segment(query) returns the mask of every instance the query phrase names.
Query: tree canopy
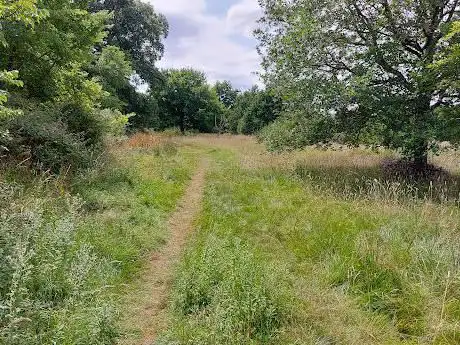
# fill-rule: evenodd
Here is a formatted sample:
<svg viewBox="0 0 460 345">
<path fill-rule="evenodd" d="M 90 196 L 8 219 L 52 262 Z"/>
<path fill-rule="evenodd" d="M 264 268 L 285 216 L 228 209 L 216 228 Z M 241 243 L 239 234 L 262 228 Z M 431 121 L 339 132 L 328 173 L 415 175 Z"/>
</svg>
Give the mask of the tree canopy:
<svg viewBox="0 0 460 345">
<path fill-rule="evenodd" d="M 96 0 L 91 4 L 91 8 L 95 11 L 107 10 L 111 12 L 113 16 L 112 24 L 108 32 L 106 40 L 106 44 L 117 46 L 123 50 L 130 58 L 137 74 L 146 82 L 150 84 L 155 83 L 159 76 L 158 70 L 154 65 L 163 56 L 164 50 L 163 40 L 167 37 L 169 30 L 169 26 L 165 16 L 156 12 L 150 4 L 136 0 Z"/>
<path fill-rule="evenodd" d="M 281 100 L 270 90 L 260 90 L 256 85 L 249 90 L 239 93 L 232 108 L 228 113 L 227 118 L 227 125 L 230 132 L 242 134 L 252 134 L 256 133 L 264 127 L 275 120 L 279 115 L 282 108 Z"/>
<path fill-rule="evenodd" d="M 231 81 L 224 80 L 226 81 L 217 81 L 214 86 L 214 89 L 217 94 L 219 98 L 219 99 L 227 109 L 229 109 L 233 107 L 237 99 L 238 95 L 240 91 L 236 89 L 234 89 L 230 82 Z"/>
<path fill-rule="evenodd" d="M 422 165 L 426 164 L 428 151 L 436 149 L 435 141 L 444 140 L 458 141 L 460 137 L 452 132 L 443 130 L 449 126 L 459 127 L 458 116 L 459 89 L 449 81 L 455 80 L 451 60 L 459 49 L 454 47 L 458 39 L 457 22 L 460 11 L 458 0 L 415 0 L 401 1 L 379 0 L 301 0 L 297 1 L 279 0 L 260 0 L 264 15 L 257 35 L 260 41 L 259 49 L 263 57 L 266 82 L 282 95 L 289 112 L 305 114 L 305 122 L 319 128 L 330 128 L 320 135 L 316 132 L 311 138 L 304 141 L 309 143 L 326 142 L 339 138 L 350 144 L 366 143 L 398 149 L 407 157 Z"/>
<path fill-rule="evenodd" d="M 220 122 L 223 115 L 223 105 L 220 101 L 214 89 L 208 83 L 204 73 L 191 69 L 187 68 L 176 70 L 168 70 L 164 71 L 165 83 L 159 91 L 158 96 L 163 127 L 172 127 L 176 126 L 180 128 L 181 132 L 188 130 L 196 130 L 202 132 L 210 132 L 214 131 Z"/>
</svg>

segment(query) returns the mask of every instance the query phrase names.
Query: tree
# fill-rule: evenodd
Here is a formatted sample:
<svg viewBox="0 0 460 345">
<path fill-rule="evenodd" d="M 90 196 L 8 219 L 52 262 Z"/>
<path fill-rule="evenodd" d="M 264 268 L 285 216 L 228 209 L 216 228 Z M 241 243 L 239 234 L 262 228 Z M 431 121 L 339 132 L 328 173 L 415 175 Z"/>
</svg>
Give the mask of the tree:
<svg viewBox="0 0 460 345">
<path fill-rule="evenodd" d="M 27 0 L 20 1 L 7 1 L 7 11 L 3 1 L 0 6 L 2 34 L 2 42 L 0 48 L 0 74 L 1 83 L 10 93 L 6 100 L 6 91 L 1 92 L 0 101 L 1 124 L 0 145 L 10 158 L 27 156 L 29 162 L 38 168 L 57 172 L 64 166 L 76 169 L 87 167 L 91 162 L 94 151 L 102 148 L 104 137 L 108 134 L 118 134 L 122 132 L 128 120 L 128 116 L 117 110 L 117 104 L 108 101 L 110 94 L 128 82 L 128 77 L 133 73 L 121 49 L 114 47 L 108 47 L 101 50 L 95 49 L 105 45 L 104 39 L 110 14 L 106 11 L 89 13 L 86 1 L 58 0 L 41 0 L 37 2 L 35 12 L 26 4 L 35 2 Z M 20 13 L 21 8 L 25 8 L 25 15 Z M 114 109 L 103 109 L 102 105 L 107 106 Z M 94 73 L 88 73 L 92 66 Z"/>
<path fill-rule="evenodd" d="M 263 57 L 267 83 L 277 89 L 284 97 L 288 110 L 306 113 L 309 121 L 321 128 L 334 128 L 325 132 L 325 136 L 314 135 L 308 142 L 329 141 L 334 139 L 333 133 L 340 133 L 343 140 L 350 144 L 365 143 L 381 145 L 399 150 L 421 168 L 426 167 L 428 151 L 436 149 L 435 141 L 448 138 L 443 130 L 452 113 L 458 112 L 459 92 L 442 81 L 444 77 L 432 68 L 440 54 L 452 44 L 445 36 L 459 16 L 459 0 L 413 0 L 401 1 L 379 0 L 300 0 L 295 2 L 286 0 L 260 0 L 264 15 L 257 35 L 260 41 L 259 49 Z M 449 121 L 458 128 L 460 123 Z M 459 141 L 459 136 L 448 139 Z"/>
<path fill-rule="evenodd" d="M 21 23 L 23 25 L 33 26 L 40 17 L 40 13 L 37 8 L 35 0 L 24 0 L 17 2 L 0 2 L 0 44 L 4 49 L 8 48 L 8 43 L 5 38 L 3 30 L 4 25 L 8 25 L 8 23 L 15 22 Z M 19 71 L 15 70 L 11 71 L 4 70 L 0 72 L 0 85 L 22 87 L 24 83 L 18 79 Z M 0 119 L 12 116 L 18 113 L 18 112 L 4 106 L 8 99 L 6 90 L 0 89 Z"/>
<path fill-rule="evenodd" d="M 102 103 L 102 107 L 112 109 L 123 110 L 126 105 L 124 90 L 131 87 L 130 82 L 130 78 L 133 74 L 133 69 L 125 54 L 120 48 L 113 46 L 106 46 L 101 51 L 96 54 L 93 62 L 86 68 L 90 73 L 93 76 L 99 80 L 107 94 Z"/>
<path fill-rule="evenodd" d="M 22 25 L 32 26 L 44 15 L 37 8 L 35 0 L 24 0 L 17 2 L 0 2 L 0 46 L 5 49 L 8 48 L 8 43 L 5 38 L 3 30 L 4 25 L 14 22 L 20 23 Z M 0 142 L 3 142 L 10 138 L 8 131 L 4 129 L 3 121 L 10 118 L 21 114 L 21 111 L 17 109 L 12 109 L 4 105 L 8 102 L 8 91 L 0 88 Z M 6 70 L 0 70 L 0 85 L 7 87 L 22 87 L 24 83 L 20 80 L 18 80 L 19 75 L 19 71 L 15 70 L 8 71 Z M 5 145 L 0 145 L 0 151 L 6 150 Z"/>
<path fill-rule="evenodd" d="M 273 94 L 273 92 L 269 90 L 260 90 L 256 85 L 249 90 L 240 93 L 236 99 L 235 103 L 228 116 L 228 126 L 230 131 L 234 133 L 247 134 L 254 134 L 277 118 L 281 110 L 281 100 Z"/>
<path fill-rule="evenodd" d="M 234 105 L 238 95 L 240 91 L 236 89 L 234 89 L 229 81 L 217 81 L 214 86 L 214 89 L 217 94 L 219 99 L 227 109 L 230 109 Z"/>
<path fill-rule="evenodd" d="M 96 0 L 91 5 L 92 10 L 96 12 L 103 10 L 109 10 L 113 15 L 112 25 L 109 31 L 106 39 L 106 43 L 121 48 L 130 58 L 137 74 L 146 82 L 150 84 L 155 83 L 159 77 L 159 72 L 155 65 L 156 62 L 161 59 L 164 51 L 163 39 L 167 37 L 169 29 L 168 23 L 166 17 L 161 14 L 156 13 L 154 9 L 150 4 L 136 0 Z"/>
<path fill-rule="evenodd" d="M 178 126 L 183 134 L 187 130 L 193 129 L 202 132 L 211 132 L 216 129 L 217 119 L 222 116 L 223 106 L 219 101 L 216 93 L 208 84 L 204 73 L 191 69 L 181 69 L 179 70 L 168 70 L 164 72 L 166 80 L 164 87 L 159 93 L 160 113 L 163 127 Z"/>
<path fill-rule="evenodd" d="M 0 47 L 0 69 L 19 70 L 19 78 L 24 82 L 24 86 L 29 96 L 39 98 L 43 100 L 49 100 L 56 96 L 58 88 L 56 82 L 59 78 L 59 74 L 73 68 L 77 63 L 81 66 L 90 62 L 93 58 L 92 52 L 94 45 L 103 41 L 106 26 L 109 16 L 107 12 L 89 13 L 86 9 L 86 4 L 81 1 L 59 0 L 43 0 L 38 3 L 38 10 L 47 14 L 33 27 L 16 21 L 7 21 L 2 23 L 2 31 L 6 44 Z"/>
</svg>

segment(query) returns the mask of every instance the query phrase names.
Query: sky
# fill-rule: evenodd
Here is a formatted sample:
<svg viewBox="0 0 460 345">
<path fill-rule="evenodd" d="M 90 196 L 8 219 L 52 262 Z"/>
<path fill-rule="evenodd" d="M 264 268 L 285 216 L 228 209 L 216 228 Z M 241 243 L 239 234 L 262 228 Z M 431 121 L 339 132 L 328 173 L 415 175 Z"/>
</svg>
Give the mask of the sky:
<svg viewBox="0 0 460 345">
<path fill-rule="evenodd" d="M 230 80 L 235 88 L 246 89 L 255 84 L 260 84 L 259 78 L 254 73 L 260 70 L 260 59 L 256 50 L 257 43 L 252 34 L 257 20 L 261 15 L 261 10 L 256 0 L 144 0 L 150 2 L 158 13 L 162 13 L 167 17 L 170 27 L 170 32 L 165 44 L 166 51 L 164 57 L 157 65 L 162 68 L 174 68 L 191 67 L 205 72 L 211 84 L 217 80 Z"/>
</svg>

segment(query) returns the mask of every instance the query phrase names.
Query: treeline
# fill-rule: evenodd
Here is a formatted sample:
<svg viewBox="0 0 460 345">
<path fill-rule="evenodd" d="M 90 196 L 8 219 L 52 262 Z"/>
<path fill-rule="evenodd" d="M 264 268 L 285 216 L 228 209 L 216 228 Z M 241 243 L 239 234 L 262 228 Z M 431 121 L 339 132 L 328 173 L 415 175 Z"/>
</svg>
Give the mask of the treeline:
<svg viewBox="0 0 460 345">
<path fill-rule="evenodd" d="M 254 134 L 277 117 L 281 109 L 281 101 L 270 91 L 262 90 L 255 86 L 246 91 L 241 91 L 233 87 L 229 81 L 219 81 L 212 85 L 208 82 L 204 73 L 188 68 L 176 70 L 166 70 L 161 72 L 161 80 L 148 92 L 148 111 L 138 112 L 136 116 L 132 117 L 130 123 L 130 130 L 138 130 L 147 129 L 162 130 L 170 128 L 175 128 L 183 132 L 222 133 L 245 134 Z"/>
<path fill-rule="evenodd" d="M 176 126 L 180 131 L 254 133 L 276 117 L 279 103 L 270 92 L 254 88 L 245 92 L 236 91 L 227 81 L 211 86 L 203 73 L 190 69 L 160 71 L 154 66 L 164 53 L 163 40 L 168 36 L 168 21 L 150 5 L 137 0 L 105 0 L 83 1 L 59 0 L 24 0 L 19 2 L 0 2 L 0 156 L 4 160 L 27 161 L 32 167 L 57 172 L 64 167 L 74 169 L 86 168 L 101 150 L 106 137 L 146 129 L 161 130 Z"/>
</svg>

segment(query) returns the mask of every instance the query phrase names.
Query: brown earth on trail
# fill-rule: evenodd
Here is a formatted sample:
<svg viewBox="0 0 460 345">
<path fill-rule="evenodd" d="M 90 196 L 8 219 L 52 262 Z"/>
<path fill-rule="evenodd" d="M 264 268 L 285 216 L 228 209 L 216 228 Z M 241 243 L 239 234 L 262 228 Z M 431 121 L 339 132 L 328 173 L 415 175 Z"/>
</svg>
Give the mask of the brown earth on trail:
<svg viewBox="0 0 460 345">
<path fill-rule="evenodd" d="M 207 161 L 203 160 L 200 164 L 176 209 L 168 221 L 169 239 L 162 249 L 152 255 L 148 268 L 140 279 L 140 285 L 142 289 L 134 297 L 138 302 L 139 294 L 143 302 L 133 312 L 129 319 L 130 327 L 135 329 L 141 333 L 141 337 L 136 340 L 125 340 L 120 343 L 127 345 L 152 345 L 158 336 L 167 326 L 167 309 L 169 294 L 174 272 L 174 265 L 179 261 L 181 254 L 189 233 L 193 230 L 193 223 L 196 216 L 200 210 L 205 180 Z"/>
</svg>

